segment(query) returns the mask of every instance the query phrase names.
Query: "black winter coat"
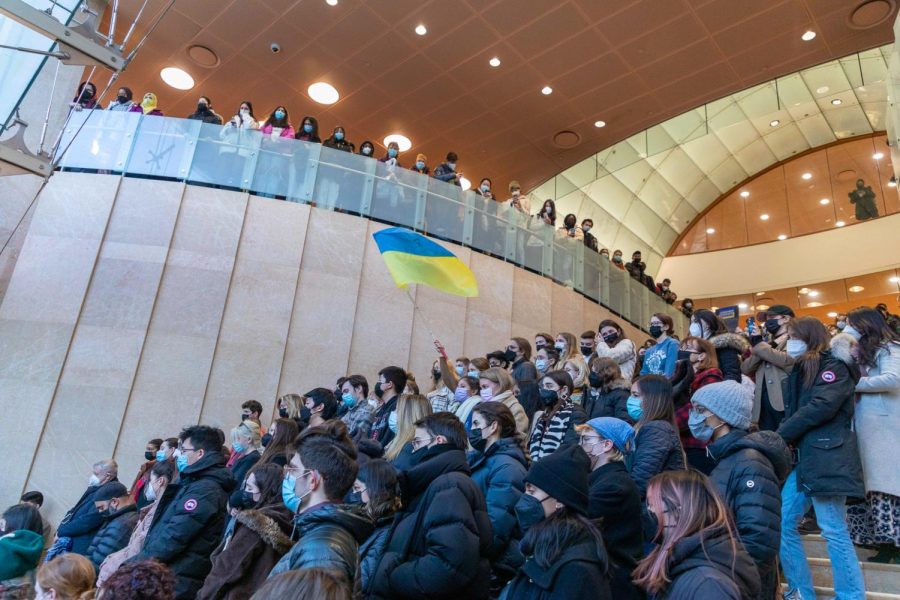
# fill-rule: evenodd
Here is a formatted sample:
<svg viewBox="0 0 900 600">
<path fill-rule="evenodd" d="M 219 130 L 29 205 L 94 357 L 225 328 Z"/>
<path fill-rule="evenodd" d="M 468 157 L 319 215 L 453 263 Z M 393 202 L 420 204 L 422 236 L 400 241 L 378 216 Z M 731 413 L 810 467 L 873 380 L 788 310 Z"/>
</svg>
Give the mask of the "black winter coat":
<svg viewBox="0 0 900 600">
<path fill-rule="evenodd" d="M 360 569 L 360 583 L 363 597 L 367 597 L 370 593 L 376 569 L 386 549 L 392 524 L 394 520 L 394 514 L 376 520 L 374 532 L 359 547 Z"/>
<path fill-rule="evenodd" d="M 128 543 L 139 518 L 139 513 L 134 503 L 109 515 L 108 519 L 95 536 L 85 555 L 94 563 L 95 571 L 99 572 L 99 567 L 108 555 L 124 548 Z"/>
<path fill-rule="evenodd" d="M 515 507 L 524 492 L 525 485 L 524 480 L 527 473 L 527 460 L 524 452 L 518 442 L 511 438 L 503 438 L 491 445 L 484 454 L 477 452 L 469 452 L 468 459 L 472 471 L 471 478 L 479 487 L 485 499 L 492 532 L 492 541 L 489 553 L 489 557 L 496 571 L 506 574 L 507 581 L 524 560 L 518 547 L 519 537 Z"/>
<path fill-rule="evenodd" d="M 680 440 L 678 432 L 674 425 L 666 421 L 655 420 L 648 422 L 641 426 L 635 438 L 635 450 L 626 458 L 626 464 L 643 500 L 646 495 L 647 485 L 652 477 L 664 471 L 686 469 L 685 455 Z"/>
<path fill-rule="evenodd" d="M 781 437 L 771 431 L 761 431 L 750 434 L 746 431 L 736 429 L 708 445 L 707 450 L 711 458 L 717 463 L 710 476 L 726 504 L 732 511 L 739 536 L 749 554 L 757 565 L 766 565 L 772 562 L 778 554 L 780 548 L 781 514 L 781 487 L 791 470 L 791 454 Z"/>
<path fill-rule="evenodd" d="M 710 341 L 716 349 L 716 354 L 719 365 L 725 380 L 731 380 L 741 383 L 742 379 L 741 367 L 743 360 L 743 356 L 749 349 L 749 342 L 744 336 L 732 333 L 724 333 L 711 337 Z"/>
<path fill-rule="evenodd" d="M 606 556 L 598 552 L 597 545 L 591 541 L 586 540 L 570 546 L 547 568 L 540 567 L 533 557 L 529 557 L 501 596 L 501 600 L 611 600 L 618 597 L 611 594 L 607 572 Z"/>
<path fill-rule="evenodd" d="M 606 391 L 596 388 L 591 388 L 584 398 L 584 409 L 590 419 L 601 417 L 615 417 L 633 425 L 633 420 L 629 415 L 627 409 L 627 400 L 630 394 L 630 383 L 621 378 L 611 383 Z"/>
<path fill-rule="evenodd" d="M 834 495 L 861 498 L 865 495 L 861 463 L 855 432 L 851 429 L 855 404 L 855 388 L 859 373 L 850 354 L 850 341 L 845 333 L 832 338 L 831 350 L 821 353 L 818 372 L 811 386 L 804 386 L 802 362 L 798 360 L 788 378 L 783 383 L 785 406 L 785 418 L 776 432 L 797 450 L 798 489 L 808 495 Z"/>
<path fill-rule="evenodd" d="M 464 452 L 445 444 L 418 451 L 424 453 L 417 464 L 400 478 L 404 509 L 396 517 L 389 536 L 388 545 L 376 572 L 372 597 L 395 600 L 428 598 L 435 600 L 464 598 L 468 600 L 480 600 L 488 597 L 490 568 L 488 554 L 492 540 L 490 521 L 483 495 L 471 478 Z"/>
<path fill-rule="evenodd" d="M 211 555 L 221 541 L 227 518 L 226 505 L 229 494 L 236 484 L 231 473 L 225 466 L 220 452 L 210 452 L 182 472 L 179 485 L 173 495 L 165 494 L 156 511 L 141 552 L 127 562 L 134 562 L 154 558 L 167 565 L 177 577 L 176 599 L 193 599 L 211 569 Z"/>
<path fill-rule="evenodd" d="M 322 568 L 336 570 L 345 575 L 348 581 L 355 582 L 358 576 L 359 564 L 359 545 L 371 535 L 374 525 L 363 506 L 326 503 L 312 510 L 298 514 L 294 519 L 294 534 L 298 541 L 286 555 L 271 570 L 270 577 L 286 571 L 310 568 Z"/>
<path fill-rule="evenodd" d="M 352 153 L 355 151 L 355 145 L 345 139 L 338 140 L 332 136 L 323 141 L 322 146 L 327 147 L 341 151 Z"/>
<path fill-rule="evenodd" d="M 100 486 L 90 486 L 83 494 L 73 508 L 68 511 L 61 521 L 56 536 L 61 537 L 69 537 L 72 541 L 71 552 L 83 555 L 87 555 L 87 551 L 97 532 L 107 520 L 108 516 L 98 512 L 92 500 Z M 118 481 L 115 477 L 112 481 Z"/>
<path fill-rule="evenodd" d="M 719 530 L 706 531 L 701 544 L 701 532 L 683 539 L 676 544 L 668 562 L 668 574 L 672 582 L 663 593 L 650 597 L 654 599 L 677 600 L 752 600 L 759 594 L 759 579 L 755 565 L 740 543 L 736 541 L 736 555 L 726 532 Z"/>
<path fill-rule="evenodd" d="M 262 454 L 257 450 L 243 456 L 234 462 L 230 468 L 235 481 L 236 485 L 229 498 L 229 503 L 231 507 L 244 508 L 249 508 L 241 506 L 242 494 L 247 475 L 260 459 Z"/>
</svg>

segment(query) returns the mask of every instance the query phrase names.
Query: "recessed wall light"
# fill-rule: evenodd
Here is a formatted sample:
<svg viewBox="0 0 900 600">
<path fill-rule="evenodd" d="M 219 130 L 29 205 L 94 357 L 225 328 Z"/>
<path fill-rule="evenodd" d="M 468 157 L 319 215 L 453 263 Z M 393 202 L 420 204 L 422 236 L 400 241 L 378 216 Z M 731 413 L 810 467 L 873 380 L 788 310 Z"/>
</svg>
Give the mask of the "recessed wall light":
<svg viewBox="0 0 900 600">
<path fill-rule="evenodd" d="M 332 85 L 325 82 L 315 82 L 308 87 L 308 94 L 315 102 L 328 105 L 336 103 L 340 97 L 338 91 Z"/>
<path fill-rule="evenodd" d="M 811 173 L 807 172 L 801 175 L 801 178 L 804 180 L 809 180 L 813 177 Z"/>
<path fill-rule="evenodd" d="M 783 234 L 780 234 L 777 239 L 781 241 L 783 241 L 787 239 L 787 235 Z"/>
<path fill-rule="evenodd" d="M 854 293 L 858 293 L 863 291 L 866 289 L 862 286 L 856 285 L 848 288 L 849 291 Z"/>
<path fill-rule="evenodd" d="M 831 318 L 834 318 L 838 316 L 838 313 L 836 312 L 831 312 L 827 313 L 827 316 Z"/>
<path fill-rule="evenodd" d="M 893 283 L 900 283 L 900 277 L 894 276 L 893 276 L 889 278 L 889 281 Z"/>
<path fill-rule="evenodd" d="M 821 302 L 810 302 L 805 306 L 813 308 L 819 307 L 823 305 Z"/>
<path fill-rule="evenodd" d="M 811 290 L 808 292 L 808 296 L 811 297 L 817 297 L 819 296 L 819 292 L 815 290 Z"/>
<path fill-rule="evenodd" d="M 746 310 L 748 307 L 749 306 L 745 303 L 740 303 L 739 302 L 738 307 L 740 310 Z"/>
<path fill-rule="evenodd" d="M 711 227 L 706 229 L 706 233 L 709 234 L 714 234 L 716 230 L 713 228 Z"/>
<path fill-rule="evenodd" d="M 805 287 L 801 288 L 798 291 L 799 294 L 804 295 L 808 294 L 810 291 L 810 289 Z"/>
<path fill-rule="evenodd" d="M 766 292 L 765 291 L 761 291 L 756 293 L 756 296 L 761 297 L 759 296 L 764 296 Z"/>
<path fill-rule="evenodd" d="M 889 180 L 887 185 L 890 187 L 897 187 L 898 183 L 896 176 L 892 175 Z"/>
<path fill-rule="evenodd" d="M 776 127 L 780 124 L 780 120 L 776 119 L 775 119 L 769 122 L 770 127 Z"/>
<path fill-rule="evenodd" d="M 830 203 L 830 199 L 826 198 L 823 198 L 818 202 L 822 205 L 827 205 Z"/>
<path fill-rule="evenodd" d="M 831 104 L 837 106 L 842 104 L 842 100 L 838 98 L 836 98 L 831 100 Z"/>
<path fill-rule="evenodd" d="M 765 311 L 769 309 L 769 305 L 763 304 L 757 304 L 756 307 L 757 310 L 761 311 Z"/>
<path fill-rule="evenodd" d="M 808 30 L 802 34 L 801 39 L 804 41 L 809 41 L 813 40 L 816 37 L 817 33 L 811 30 Z"/>
<path fill-rule="evenodd" d="M 501 61 L 498 57 L 494 57 L 489 60 L 489 65 L 492 67 L 498 67 L 501 65 Z"/>
<path fill-rule="evenodd" d="M 176 67 L 165 67 L 160 72 L 160 76 L 166 84 L 176 89 L 183 90 L 188 90 L 193 88 L 195 84 L 194 79 L 185 71 Z"/>
<path fill-rule="evenodd" d="M 602 128 L 606 126 L 606 125 L 605 121 L 599 120 L 597 121 L 595 121 L 594 126 L 598 128 Z"/>
<path fill-rule="evenodd" d="M 841 220 L 842 221 L 838 221 L 835 223 L 836 227 L 843 227 L 847 224 L 845 222 Z"/>
<path fill-rule="evenodd" d="M 542 94 L 547 95 L 548 95 L 552 94 L 553 90 L 550 86 L 544 86 L 541 91 Z"/>
<path fill-rule="evenodd" d="M 878 160 L 882 159 L 884 156 L 885 155 L 881 152 L 875 152 L 877 153 L 873 154 L 873 159 Z"/>
<path fill-rule="evenodd" d="M 399 150 L 402 152 L 406 151 L 410 149 L 412 145 L 411 140 L 405 136 L 401 134 L 390 134 L 384 138 L 383 143 L 386 148 L 391 142 L 395 142 L 399 145 Z"/>
<path fill-rule="evenodd" d="M 740 196 L 744 198 L 746 198 L 750 196 L 750 192 L 746 190 L 740 192 Z"/>
<path fill-rule="evenodd" d="M 759 218 L 764 221 L 765 221 L 769 220 L 770 216 L 768 214 L 764 213 L 765 214 L 761 214 Z"/>
<path fill-rule="evenodd" d="M 414 30 L 417 35 L 423 36 L 427 34 L 427 29 L 425 25 L 424 24 L 420 24 L 416 26 Z"/>
<path fill-rule="evenodd" d="M 464 191 L 469 190 L 471 187 L 471 183 L 468 179 L 464 177 L 460 177 L 460 181 L 461 189 Z"/>
</svg>

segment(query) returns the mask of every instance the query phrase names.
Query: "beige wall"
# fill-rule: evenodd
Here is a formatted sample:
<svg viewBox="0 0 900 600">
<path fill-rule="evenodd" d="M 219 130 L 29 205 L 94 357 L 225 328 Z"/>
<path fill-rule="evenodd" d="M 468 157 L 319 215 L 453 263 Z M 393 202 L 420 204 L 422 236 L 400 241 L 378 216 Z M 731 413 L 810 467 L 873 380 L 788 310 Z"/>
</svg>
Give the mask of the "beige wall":
<svg viewBox="0 0 900 600">
<path fill-rule="evenodd" d="M 610 314 L 589 300 L 540 276 L 452 244 L 444 244 L 474 270 L 482 295 L 467 299 L 412 285 L 410 292 L 421 309 L 416 314 L 405 292 L 394 286 L 371 236 L 381 225 L 357 217 L 215 189 L 103 175 L 62 173 L 54 175 L 38 202 L 0 310 L 0 410 L 16 422 L 7 432 L 7 452 L 0 453 L 0 506 L 9 505 L 25 488 L 44 491 L 50 516 L 56 520 L 84 489 L 91 462 L 113 455 L 121 465 L 121 480 L 130 485 L 149 438 L 175 435 L 184 425 L 201 422 L 227 429 L 236 424 L 241 401 L 258 398 L 271 416 L 277 394 L 332 386 L 339 376 L 358 371 L 374 381 L 378 369 L 391 363 L 409 367 L 424 388 L 435 355 L 430 329 L 452 354 L 480 355 L 505 346 L 510 336 L 569 330 L 578 335 Z M 21 197 L 32 188 L 5 187 Z M 636 329 L 625 326 L 633 339 L 644 339 Z"/>
</svg>

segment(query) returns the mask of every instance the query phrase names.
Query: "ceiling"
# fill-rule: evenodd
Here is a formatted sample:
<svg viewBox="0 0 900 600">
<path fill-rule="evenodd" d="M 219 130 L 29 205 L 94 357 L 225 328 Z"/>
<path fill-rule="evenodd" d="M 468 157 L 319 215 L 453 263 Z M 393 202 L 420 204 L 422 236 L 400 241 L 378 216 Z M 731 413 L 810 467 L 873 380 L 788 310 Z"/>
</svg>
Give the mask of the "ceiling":
<svg viewBox="0 0 900 600">
<path fill-rule="evenodd" d="M 178 0 L 119 81 L 139 94 L 154 90 L 168 115 L 189 115 L 199 94 L 210 95 L 220 113 L 230 113 L 242 99 L 252 100 L 258 113 L 266 113 L 279 103 L 286 104 L 296 123 L 303 114 L 315 114 L 326 131 L 339 124 L 346 127 L 350 141 L 380 140 L 389 133 L 401 132 L 413 140 L 413 151 L 426 153 L 433 164 L 450 149 L 460 154 L 460 169 L 474 180 L 487 175 L 503 190 L 510 179 L 518 179 L 527 190 L 587 157 L 659 122 L 709 101 L 787 73 L 889 42 L 896 0 L 790 0 L 754 2 L 743 0 L 557 0 L 553 2 L 512 0 L 339 0 L 335 7 L 322 0 Z M 164 65 L 187 69 L 198 85 L 185 93 L 167 87 L 158 76 Z M 307 85 L 320 80 L 334 84 L 342 99 L 332 106 L 318 105 L 306 96 Z M 219 57 L 216 66 L 203 67 L 189 57 L 188 48 L 196 44 L 210 49 Z M 169 0 L 151 0 L 133 39 L 138 40 Z M 122 32 L 142 1 L 122 0 L 118 25 Z M 562 130 L 577 133 L 576 146 L 562 149 L 553 140 Z M 808 29 L 818 34 L 808 43 L 799 38 Z M 424 37 L 413 32 L 420 22 L 429 30 Z M 494 55 L 503 61 L 497 69 L 487 64 Z M 282 46 L 278 55 L 270 52 L 272 41 Z M 554 89 L 550 96 L 540 94 L 546 84 Z M 602 130 L 593 125 L 598 119 L 608 123 Z"/>
</svg>

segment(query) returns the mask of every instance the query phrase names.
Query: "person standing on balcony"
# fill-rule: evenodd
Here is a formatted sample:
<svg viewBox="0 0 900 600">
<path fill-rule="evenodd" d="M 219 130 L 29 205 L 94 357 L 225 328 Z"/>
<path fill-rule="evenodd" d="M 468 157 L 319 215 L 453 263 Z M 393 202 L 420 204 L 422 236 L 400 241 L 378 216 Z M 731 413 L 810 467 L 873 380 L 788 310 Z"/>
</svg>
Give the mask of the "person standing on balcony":
<svg viewBox="0 0 900 600">
<path fill-rule="evenodd" d="M 421 153 L 417 154 L 415 163 L 411 170 L 424 175 L 429 175 L 431 171 L 427 165 L 427 156 Z"/>
<path fill-rule="evenodd" d="M 625 270 L 625 267 L 623 259 L 623 254 L 621 250 L 617 249 L 613 253 L 612 262 L 614 266 L 620 270 Z"/>
<path fill-rule="evenodd" d="M 341 126 L 335 127 L 331 136 L 322 143 L 323 146 L 350 153 L 355 153 L 355 145 L 347 140 L 345 137 L 345 129 Z"/>
<path fill-rule="evenodd" d="M 400 152 L 399 145 L 396 141 L 391 141 L 388 145 L 386 154 L 383 158 L 379 159 L 379 162 L 384 163 L 389 167 L 401 167 L 399 160 L 399 156 Z"/>
<path fill-rule="evenodd" d="M 492 181 L 488 178 L 483 178 L 480 182 L 479 187 L 474 190 L 475 193 L 485 198 L 485 200 L 496 200 L 492 192 Z"/>
<path fill-rule="evenodd" d="M 521 193 L 521 186 L 517 180 L 511 180 L 508 188 L 511 197 L 504 202 L 511 208 L 525 215 L 529 215 L 531 207 L 528 198 Z"/>
<path fill-rule="evenodd" d="M 596 237 L 592 234 L 590 232 L 593 227 L 593 221 L 589 218 L 585 218 L 582 222 L 581 229 L 583 236 L 584 245 L 597 253 L 599 245 Z"/>
<path fill-rule="evenodd" d="M 577 226 L 577 219 L 576 215 L 570 213 L 565 216 L 563 224 L 558 230 L 560 236 L 572 238 L 578 240 L 584 240 L 584 233 L 582 229 Z"/>
<path fill-rule="evenodd" d="M 295 139 L 312 143 L 321 143 L 318 128 L 318 122 L 316 118 L 311 116 L 304 116 L 300 129 L 296 132 Z"/>
<path fill-rule="evenodd" d="M 460 180 L 462 177 L 462 172 L 457 172 L 457 165 L 458 157 L 456 153 L 451 151 L 446 155 L 446 161 L 435 168 L 432 176 L 437 179 L 457 186 L 461 185 Z"/>
<path fill-rule="evenodd" d="M 225 131 L 237 129 L 242 130 L 258 130 L 260 126 L 253 113 L 252 103 L 249 101 L 242 101 L 236 114 L 231 118 Z"/>
<path fill-rule="evenodd" d="M 213 110 L 211 100 L 206 96 L 201 96 L 198 100 L 197 109 L 194 113 L 190 114 L 186 119 L 195 120 L 199 120 L 205 123 L 217 125 L 222 125 L 223 121 L 222 117 Z"/>
<path fill-rule="evenodd" d="M 268 117 L 261 128 L 261 132 L 265 135 L 273 137 L 294 138 L 295 132 L 289 120 L 289 115 L 286 107 L 279 105 Z"/>
<path fill-rule="evenodd" d="M 88 81 L 80 83 L 76 96 L 73 99 L 71 103 L 72 108 L 77 111 L 85 109 L 99 109 L 96 97 L 96 88 L 94 84 Z"/>
<path fill-rule="evenodd" d="M 372 142 L 366 139 L 360 146 L 359 154 L 370 158 L 374 156 L 374 146 Z"/>
<path fill-rule="evenodd" d="M 148 116 L 165 116 L 162 110 L 158 108 L 158 103 L 157 96 L 151 92 L 144 93 L 141 103 L 133 106 L 128 112 L 138 112 Z"/>
<path fill-rule="evenodd" d="M 129 112 L 135 105 L 132 99 L 133 97 L 133 93 L 131 89 L 127 87 L 120 87 L 117 93 L 117 97 L 110 102 L 107 108 L 108 111 Z"/>
</svg>

